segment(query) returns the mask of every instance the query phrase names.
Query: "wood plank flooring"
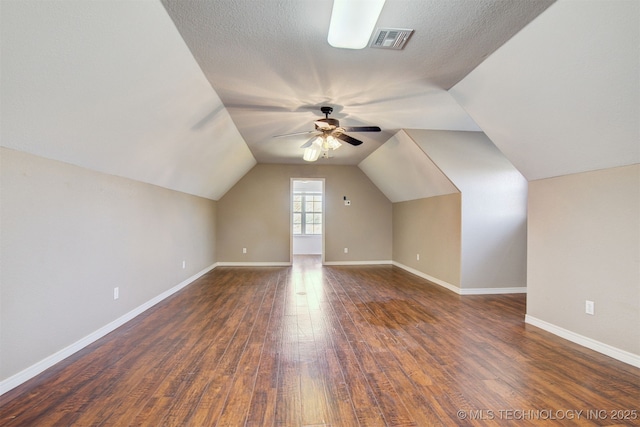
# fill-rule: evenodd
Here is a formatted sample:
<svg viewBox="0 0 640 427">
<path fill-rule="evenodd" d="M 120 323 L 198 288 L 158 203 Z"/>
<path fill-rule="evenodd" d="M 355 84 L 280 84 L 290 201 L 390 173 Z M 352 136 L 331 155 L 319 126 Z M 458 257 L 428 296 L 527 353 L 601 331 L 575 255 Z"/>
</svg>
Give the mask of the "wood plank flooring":
<svg viewBox="0 0 640 427">
<path fill-rule="evenodd" d="M 524 323 L 526 295 L 472 296 L 461 297 L 392 266 L 322 267 L 316 257 L 298 257 L 293 267 L 255 268 L 219 267 L 162 303 L 37 377 L 0 397 L 0 426 L 414 426 L 465 425 L 640 425 L 640 370 L 568 342 Z"/>
</svg>

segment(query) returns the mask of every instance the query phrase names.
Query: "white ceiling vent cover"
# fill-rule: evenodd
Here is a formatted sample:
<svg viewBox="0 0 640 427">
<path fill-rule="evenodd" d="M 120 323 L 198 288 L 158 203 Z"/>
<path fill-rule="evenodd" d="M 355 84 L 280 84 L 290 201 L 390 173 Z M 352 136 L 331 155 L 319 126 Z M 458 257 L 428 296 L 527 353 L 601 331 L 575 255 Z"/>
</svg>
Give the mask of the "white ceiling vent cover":
<svg viewBox="0 0 640 427">
<path fill-rule="evenodd" d="M 415 30 L 409 29 L 385 28 L 378 28 L 375 32 L 369 47 L 376 48 L 389 49 L 402 50 L 407 41 L 414 31 Z"/>
</svg>

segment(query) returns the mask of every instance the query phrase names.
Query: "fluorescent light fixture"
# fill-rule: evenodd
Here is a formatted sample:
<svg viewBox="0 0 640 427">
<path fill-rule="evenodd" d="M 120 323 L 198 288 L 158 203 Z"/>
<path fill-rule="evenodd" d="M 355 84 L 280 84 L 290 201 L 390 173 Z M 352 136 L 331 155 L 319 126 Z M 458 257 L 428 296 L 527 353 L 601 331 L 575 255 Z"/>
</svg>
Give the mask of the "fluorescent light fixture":
<svg viewBox="0 0 640 427">
<path fill-rule="evenodd" d="M 328 41 L 330 45 L 337 48 L 360 49 L 366 47 L 385 2 L 385 0 L 334 0 L 330 25 L 328 35 Z"/>
</svg>

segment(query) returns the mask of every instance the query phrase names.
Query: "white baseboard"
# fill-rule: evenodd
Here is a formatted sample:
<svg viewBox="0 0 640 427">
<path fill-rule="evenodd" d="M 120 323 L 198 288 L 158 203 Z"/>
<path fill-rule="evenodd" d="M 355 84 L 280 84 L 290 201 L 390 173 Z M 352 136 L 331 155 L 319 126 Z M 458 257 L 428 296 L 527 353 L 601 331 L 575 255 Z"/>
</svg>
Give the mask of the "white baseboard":
<svg viewBox="0 0 640 427">
<path fill-rule="evenodd" d="M 590 349 L 603 354 L 630 365 L 640 368 L 640 355 L 628 352 L 568 330 L 526 314 L 525 319 L 525 323 L 533 325 L 553 334 Z"/>
<path fill-rule="evenodd" d="M 131 320 L 142 313 L 185 287 L 216 267 L 218 264 L 213 264 L 143 304 L 90 334 L 40 361 L 18 373 L 0 382 L 0 395 L 5 393 L 20 385 L 94 342 Z"/>
<path fill-rule="evenodd" d="M 331 266 L 350 265 L 391 265 L 393 261 L 389 260 L 378 260 L 374 261 L 324 261 L 323 265 Z"/>
<path fill-rule="evenodd" d="M 232 267 L 283 267 L 290 266 L 293 264 L 290 262 L 219 262 L 215 265 L 219 266 Z"/>
<path fill-rule="evenodd" d="M 394 261 L 393 265 L 403 269 L 411 273 L 443 287 L 459 295 L 482 295 L 501 294 L 524 293 L 528 292 L 526 287 L 489 288 L 461 288 L 452 284 L 431 276 L 420 271 L 402 264 Z"/>
<path fill-rule="evenodd" d="M 393 265 L 403 269 L 413 274 L 436 284 L 460 295 L 460 288 L 454 285 L 444 281 L 431 276 L 413 268 L 397 262 L 393 261 Z"/>
<path fill-rule="evenodd" d="M 527 293 L 527 287 L 506 287 L 504 288 L 460 288 L 460 295 L 481 295 L 504 294 Z"/>
</svg>

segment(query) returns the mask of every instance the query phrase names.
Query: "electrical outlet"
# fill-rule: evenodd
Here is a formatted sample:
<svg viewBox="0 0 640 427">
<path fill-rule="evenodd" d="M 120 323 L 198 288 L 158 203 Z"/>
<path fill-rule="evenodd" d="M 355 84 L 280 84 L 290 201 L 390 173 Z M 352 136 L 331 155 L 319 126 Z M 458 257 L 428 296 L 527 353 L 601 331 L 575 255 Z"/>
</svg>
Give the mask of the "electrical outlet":
<svg viewBox="0 0 640 427">
<path fill-rule="evenodd" d="M 351 205 L 351 201 L 350 200 L 346 200 L 344 201 L 345 205 L 345 206 L 349 206 Z"/>
<path fill-rule="evenodd" d="M 585 305 L 585 313 L 590 315 L 594 315 L 595 313 L 595 305 L 593 301 L 586 300 Z"/>
<path fill-rule="evenodd" d="M 186 260 L 183 260 L 182 263 L 182 269 L 185 269 L 186 267 Z"/>
<path fill-rule="evenodd" d="M 115 300 L 119 299 L 119 287 L 115 287 L 113 290 L 113 299 Z"/>
<path fill-rule="evenodd" d="M 416 257 L 417 261 L 421 260 L 420 259 L 420 254 L 417 254 Z"/>
<path fill-rule="evenodd" d="M 348 249 L 346 246 L 344 249 L 344 253 L 347 254 L 349 250 Z"/>
<path fill-rule="evenodd" d="M 247 248 L 242 248 L 242 253 L 245 254 L 247 253 Z"/>
</svg>

